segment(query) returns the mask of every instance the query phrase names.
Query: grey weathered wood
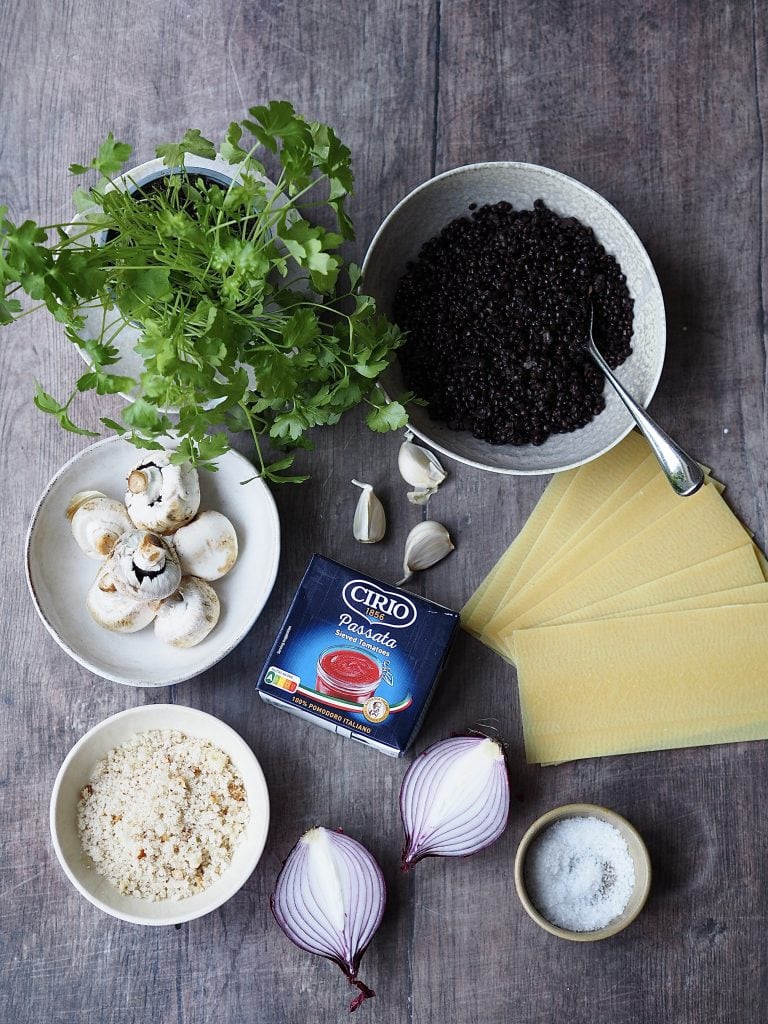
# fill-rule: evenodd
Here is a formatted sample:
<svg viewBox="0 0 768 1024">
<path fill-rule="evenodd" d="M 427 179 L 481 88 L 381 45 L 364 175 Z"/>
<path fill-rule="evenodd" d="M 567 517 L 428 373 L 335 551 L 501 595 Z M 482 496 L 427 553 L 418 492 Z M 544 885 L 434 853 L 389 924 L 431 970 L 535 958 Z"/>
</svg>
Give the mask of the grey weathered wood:
<svg viewBox="0 0 768 1024">
<path fill-rule="evenodd" d="M 537 770 L 524 764 L 513 671 L 473 641 L 462 636 L 417 747 L 482 720 L 492 722 L 509 741 L 514 798 L 511 827 L 496 847 L 465 862 L 426 861 L 405 877 L 396 870 L 401 839 L 395 800 L 403 766 L 261 706 L 252 692 L 255 676 L 304 565 L 314 549 L 391 579 L 397 578 L 403 538 L 421 513 L 406 503 L 394 468 L 398 439 L 364 434 L 357 415 L 318 436 L 311 483 L 277 491 L 285 544 L 280 575 L 266 612 L 243 644 L 205 677 L 170 690 L 133 691 L 98 680 L 73 664 L 44 633 L 25 591 L 21 553 L 28 516 L 47 479 L 86 442 L 59 432 L 30 406 L 32 376 L 62 391 L 80 367 L 58 329 L 36 316 L 1 334 L 1 373 L 4 672 L 0 788 L 2 807 L 0 1020 L 27 1024 L 255 1022 L 270 1024 L 343 1019 L 349 992 L 338 970 L 291 947 L 271 921 L 267 899 L 281 860 L 303 828 L 317 822 L 340 827 L 367 843 L 383 864 L 390 890 L 388 916 L 365 959 L 363 976 L 379 993 L 359 1014 L 383 1022 L 681 1022 L 757 1021 L 765 1018 L 768 873 L 762 803 L 768 756 L 765 743 L 644 754 Z M 614 201 L 643 238 L 659 272 L 668 310 L 669 356 L 652 412 L 683 444 L 712 466 L 745 523 L 766 541 L 765 185 L 766 21 L 762 4 L 700 2 L 617 4 L 607 0 L 361 4 L 156 0 L 59 5 L 7 0 L 0 5 L 0 85 L 5 123 L 0 144 L 0 193 L 15 217 L 58 218 L 69 210 L 66 165 L 90 153 L 108 130 L 132 142 L 140 158 L 191 124 L 217 134 L 249 104 L 284 95 L 309 115 L 332 122 L 356 155 L 358 260 L 378 223 L 399 197 L 434 171 L 474 160 L 510 158 L 541 162 L 572 174 Z M 264 858 L 245 888 L 217 913 L 177 930 L 145 930 L 107 918 L 81 900 L 60 872 L 48 840 L 47 801 L 59 763 L 80 734 L 110 713 L 148 701 L 188 703 L 220 716 L 244 735 L 262 760 L 273 797 L 274 819 Z M 650 904 L 630 930 L 608 943 L 576 946 L 547 937 L 527 919 L 515 897 L 511 871 L 515 847 L 527 824 L 547 808 L 573 799 L 607 803 L 632 819 L 648 840 L 656 874 Z M 419 580 L 420 591 L 458 608 L 524 522 L 545 481 L 507 479 L 454 466 L 428 512 L 449 526 L 458 544 L 453 556 Z M 363 549 L 350 539 L 353 475 L 375 482 L 387 501 L 391 530 L 383 545 Z"/>
</svg>

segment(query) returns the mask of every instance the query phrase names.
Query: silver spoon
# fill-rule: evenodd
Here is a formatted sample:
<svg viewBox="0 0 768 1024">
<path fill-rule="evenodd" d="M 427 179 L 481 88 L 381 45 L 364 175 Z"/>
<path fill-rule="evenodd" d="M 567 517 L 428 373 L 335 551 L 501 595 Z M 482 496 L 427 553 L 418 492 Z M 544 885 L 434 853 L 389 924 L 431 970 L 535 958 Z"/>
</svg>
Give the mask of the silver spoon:
<svg viewBox="0 0 768 1024">
<path fill-rule="evenodd" d="M 691 496 L 704 484 L 705 476 L 699 464 L 668 436 L 629 394 L 619 381 L 595 345 L 592 328 L 594 311 L 590 311 L 589 329 L 587 343 L 588 351 L 616 392 L 622 402 L 634 419 L 639 429 L 648 442 L 669 482 L 676 493 L 682 496 Z"/>
</svg>

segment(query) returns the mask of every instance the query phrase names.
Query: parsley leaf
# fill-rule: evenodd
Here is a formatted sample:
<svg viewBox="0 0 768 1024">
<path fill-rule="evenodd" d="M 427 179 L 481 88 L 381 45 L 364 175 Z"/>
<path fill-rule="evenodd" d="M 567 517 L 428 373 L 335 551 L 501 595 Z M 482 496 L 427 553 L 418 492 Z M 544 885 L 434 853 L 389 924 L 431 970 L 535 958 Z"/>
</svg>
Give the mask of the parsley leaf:
<svg viewBox="0 0 768 1024">
<path fill-rule="evenodd" d="M 395 401 L 388 404 L 373 407 L 366 416 L 366 423 L 374 431 L 383 432 L 400 429 L 406 426 L 408 422 L 407 411 L 401 403 Z"/>
<path fill-rule="evenodd" d="M 62 405 L 52 396 L 44 391 L 39 383 L 35 381 L 35 391 L 34 402 L 38 409 L 55 417 L 62 428 L 70 432 L 86 436 L 98 436 L 98 432 L 91 431 L 77 426 L 70 418 L 67 411 L 68 404 Z"/>
<path fill-rule="evenodd" d="M 132 148 L 129 144 L 121 142 L 115 140 L 114 135 L 110 132 L 104 142 L 100 145 L 97 156 L 87 164 L 72 163 L 69 168 L 70 173 L 74 175 L 82 175 L 93 169 L 97 170 L 104 178 L 111 178 L 119 172 L 132 153 Z"/>
<path fill-rule="evenodd" d="M 212 142 L 202 136 L 199 129 L 188 129 L 180 142 L 176 144 L 162 144 L 156 147 L 156 156 L 162 159 L 167 167 L 176 167 L 183 164 L 185 154 L 189 154 L 204 157 L 210 159 L 214 159 L 216 155 L 216 149 Z"/>
</svg>

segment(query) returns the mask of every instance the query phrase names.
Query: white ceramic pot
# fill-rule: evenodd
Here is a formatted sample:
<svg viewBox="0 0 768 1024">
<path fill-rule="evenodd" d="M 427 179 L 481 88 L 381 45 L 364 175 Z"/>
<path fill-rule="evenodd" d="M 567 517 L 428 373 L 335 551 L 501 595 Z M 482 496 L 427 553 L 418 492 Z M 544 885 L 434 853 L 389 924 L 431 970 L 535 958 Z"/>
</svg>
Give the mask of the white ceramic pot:
<svg viewBox="0 0 768 1024">
<path fill-rule="evenodd" d="M 141 336 L 141 326 L 130 322 L 124 326 L 113 343 L 120 353 L 119 360 L 108 368 L 112 373 L 137 379 L 144 370 L 143 358 L 135 352 L 135 346 Z M 191 174 L 199 174 L 212 179 L 226 188 L 234 181 L 240 180 L 242 164 L 231 164 L 218 155 L 213 159 L 186 154 L 183 167 Z M 177 172 L 179 168 L 170 168 L 160 159 L 153 159 L 133 168 L 116 178 L 113 187 L 130 193 L 160 178 Z M 83 337 L 94 339 L 109 332 L 110 327 L 117 328 L 123 321 L 122 315 L 115 309 L 108 311 L 105 319 L 103 310 L 99 308 L 83 308 L 85 323 L 82 333 Z M 103 244 L 108 233 L 103 230 L 85 236 L 84 242 L 88 244 L 93 240 Z M 84 223 L 89 215 L 87 211 L 73 217 L 73 224 Z M 90 360 L 85 352 L 78 348 L 80 355 L 90 366 Z M 130 402 L 132 396 L 121 393 L 122 397 Z"/>
</svg>

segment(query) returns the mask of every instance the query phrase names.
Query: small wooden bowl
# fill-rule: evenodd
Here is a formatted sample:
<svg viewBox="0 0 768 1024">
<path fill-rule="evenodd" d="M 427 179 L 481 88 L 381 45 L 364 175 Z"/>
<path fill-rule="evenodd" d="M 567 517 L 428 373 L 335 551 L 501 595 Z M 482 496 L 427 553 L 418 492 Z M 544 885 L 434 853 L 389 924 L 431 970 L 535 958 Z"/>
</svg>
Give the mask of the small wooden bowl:
<svg viewBox="0 0 768 1024">
<path fill-rule="evenodd" d="M 538 925 L 551 934 L 564 939 L 580 942 L 595 941 L 611 937 L 625 928 L 638 916 L 648 897 L 651 881 L 651 865 L 647 849 L 639 834 L 631 824 L 613 810 L 597 805 L 580 803 L 561 806 L 546 813 L 534 822 L 524 835 L 517 849 L 514 872 L 516 890 L 526 912 Z M 604 928 L 583 932 L 564 929 L 553 924 L 536 909 L 527 892 L 524 880 L 524 870 L 525 858 L 533 840 L 555 822 L 566 818 L 593 817 L 613 825 L 622 835 L 627 843 L 634 864 L 635 874 L 635 884 L 625 910 Z"/>
</svg>

